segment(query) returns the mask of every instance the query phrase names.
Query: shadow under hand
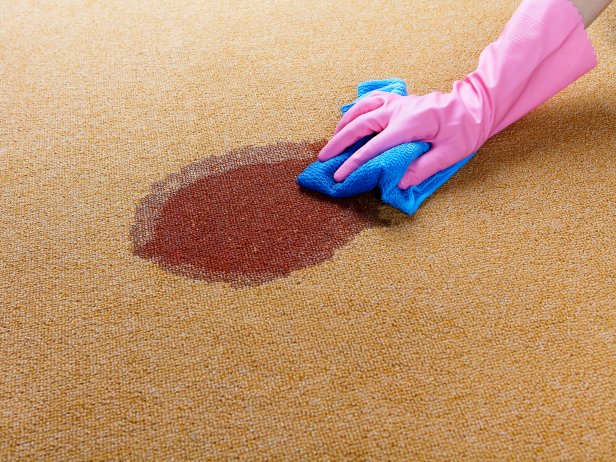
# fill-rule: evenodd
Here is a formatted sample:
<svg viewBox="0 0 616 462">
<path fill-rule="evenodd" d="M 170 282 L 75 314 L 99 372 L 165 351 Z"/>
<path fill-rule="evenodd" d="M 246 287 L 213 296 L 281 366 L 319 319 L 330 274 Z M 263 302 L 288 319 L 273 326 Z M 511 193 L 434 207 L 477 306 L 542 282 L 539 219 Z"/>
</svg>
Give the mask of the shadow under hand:
<svg viewBox="0 0 616 462">
<path fill-rule="evenodd" d="M 594 146 L 604 160 L 606 153 L 611 153 L 616 160 L 616 150 L 609 148 L 614 142 L 613 126 L 616 126 L 616 112 L 612 111 L 605 105 L 597 104 L 589 100 L 582 101 L 568 97 L 537 109 L 487 141 L 477 154 L 459 174 L 455 187 L 479 187 L 509 171 L 533 169 L 546 164 L 562 169 L 569 169 L 576 164 L 583 168 L 588 160 L 588 154 Z"/>
</svg>

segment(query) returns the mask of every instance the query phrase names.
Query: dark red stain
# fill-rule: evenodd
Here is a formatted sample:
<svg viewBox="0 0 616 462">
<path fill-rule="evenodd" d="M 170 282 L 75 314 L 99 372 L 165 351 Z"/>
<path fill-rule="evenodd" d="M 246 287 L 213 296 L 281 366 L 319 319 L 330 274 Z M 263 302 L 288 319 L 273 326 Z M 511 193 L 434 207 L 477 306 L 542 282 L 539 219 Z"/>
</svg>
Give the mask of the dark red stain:
<svg viewBox="0 0 616 462">
<path fill-rule="evenodd" d="M 225 155 L 211 157 L 183 169 L 181 173 L 158 185 L 138 212 L 133 234 L 134 250 L 137 255 L 156 261 L 167 270 L 193 278 L 231 282 L 234 286 L 259 283 L 287 275 L 295 270 L 324 261 L 360 231 L 370 226 L 387 224 L 378 216 L 380 204 L 375 195 L 369 194 L 341 200 L 336 200 L 299 188 L 294 179 L 316 156 L 324 142 L 314 143 L 285 143 L 263 147 L 244 148 Z"/>
</svg>

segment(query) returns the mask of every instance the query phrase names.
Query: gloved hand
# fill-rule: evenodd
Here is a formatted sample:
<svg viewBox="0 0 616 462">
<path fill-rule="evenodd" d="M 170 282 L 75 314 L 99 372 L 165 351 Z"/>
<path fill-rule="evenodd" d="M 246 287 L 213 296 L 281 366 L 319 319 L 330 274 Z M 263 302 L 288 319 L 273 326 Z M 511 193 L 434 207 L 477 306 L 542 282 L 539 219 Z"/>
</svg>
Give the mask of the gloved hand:
<svg viewBox="0 0 616 462">
<path fill-rule="evenodd" d="M 332 138 L 320 152 L 318 160 L 325 161 L 339 154 L 361 138 L 378 133 L 341 165 L 334 175 L 335 181 L 342 181 L 354 170 L 379 154 L 399 144 L 420 140 L 431 143 L 431 149 L 412 163 L 398 185 L 403 189 L 417 185 L 437 172 L 450 166 L 472 154 L 490 137 L 518 119 L 596 66 L 596 58 L 577 9 L 569 0 L 524 0 L 507 24 L 500 36 L 481 53 L 477 70 L 467 75 L 464 80 L 454 82 L 451 93 L 434 92 L 423 96 L 412 95 L 404 96 L 375 91 L 358 101 L 341 119 Z"/>
</svg>

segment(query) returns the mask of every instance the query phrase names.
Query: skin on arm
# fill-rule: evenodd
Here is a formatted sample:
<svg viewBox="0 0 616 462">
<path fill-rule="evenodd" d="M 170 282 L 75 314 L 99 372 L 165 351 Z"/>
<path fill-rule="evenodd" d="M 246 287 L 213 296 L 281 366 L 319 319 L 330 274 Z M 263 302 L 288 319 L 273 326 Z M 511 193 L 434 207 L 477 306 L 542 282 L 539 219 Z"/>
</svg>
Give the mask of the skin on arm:
<svg viewBox="0 0 616 462">
<path fill-rule="evenodd" d="M 613 0 L 571 0 L 574 5 L 578 8 L 583 19 L 585 27 L 588 27 L 601 13 L 611 2 Z"/>
</svg>

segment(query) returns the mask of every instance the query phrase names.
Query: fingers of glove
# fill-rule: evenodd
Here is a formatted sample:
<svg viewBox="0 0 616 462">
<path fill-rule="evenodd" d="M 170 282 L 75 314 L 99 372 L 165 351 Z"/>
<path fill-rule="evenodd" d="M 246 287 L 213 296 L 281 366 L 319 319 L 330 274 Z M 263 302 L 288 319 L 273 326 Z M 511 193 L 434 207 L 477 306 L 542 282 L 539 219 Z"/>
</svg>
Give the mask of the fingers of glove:
<svg viewBox="0 0 616 462">
<path fill-rule="evenodd" d="M 334 132 L 334 134 L 338 133 L 343 128 L 358 117 L 369 112 L 379 108 L 385 103 L 384 99 L 380 97 L 384 92 L 373 91 L 355 103 L 343 116 L 338 123 Z"/>
<path fill-rule="evenodd" d="M 359 117 L 350 123 L 333 136 L 321 151 L 318 156 L 318 160 L 325 161 L 330 159 L 342 153 L 345 149 L 364 137 L 384 130 L 387 125 L 388 121 L 387 115 L 378 111 L 370 111 L 372 112 Z"/>
<path fill-rule="evenodd" d="M 334 174 L 335 181 L 340 182 L 347 178 L 351 173 L 364 164 L 375 157 L 400 143 L 387 129 L 382 132 L 370 140 L 343 163 Z"/>
<path fill-rule="evenodd" d="M 437 146 L 432 148 L 426 153 L 422 155 L 410 164 L 398 185 L 400 189 L 406 189 L 419 184 L 436 173 L 452 165 L 456 162 L 449 154 L 446 148 Z"/>
</svg>

